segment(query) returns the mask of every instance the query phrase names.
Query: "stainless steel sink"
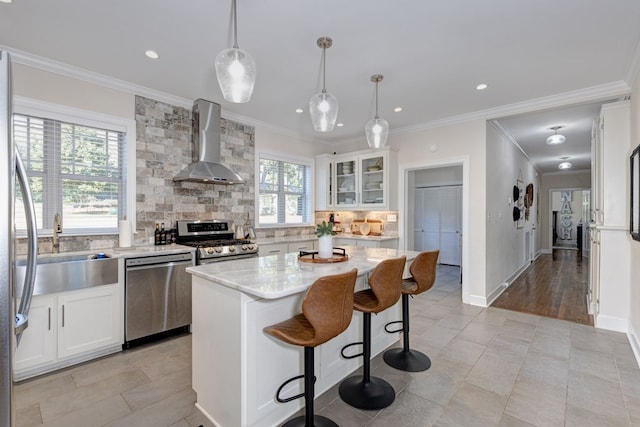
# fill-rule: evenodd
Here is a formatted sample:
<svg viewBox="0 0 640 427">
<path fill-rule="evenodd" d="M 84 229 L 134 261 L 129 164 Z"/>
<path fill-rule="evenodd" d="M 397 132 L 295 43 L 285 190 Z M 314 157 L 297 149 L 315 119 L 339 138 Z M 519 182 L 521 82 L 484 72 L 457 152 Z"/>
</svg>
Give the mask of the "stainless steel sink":
<svg viewBox="0 0 640 427">
<path fill-rule="evenodd" d="M 39 295 L 93 287 L 111 284 L 118 282 L 118 258 L 110 258 L 92 259 L 96 255 L 86 254 L 71 254 L 73 255 L 50 256 L 38 257 L 34 289 L 34 295 Z M 18 261 L 15 272 L 16 296 L 21 294 L 26 268 L 24 261 Z"/>
</svg>

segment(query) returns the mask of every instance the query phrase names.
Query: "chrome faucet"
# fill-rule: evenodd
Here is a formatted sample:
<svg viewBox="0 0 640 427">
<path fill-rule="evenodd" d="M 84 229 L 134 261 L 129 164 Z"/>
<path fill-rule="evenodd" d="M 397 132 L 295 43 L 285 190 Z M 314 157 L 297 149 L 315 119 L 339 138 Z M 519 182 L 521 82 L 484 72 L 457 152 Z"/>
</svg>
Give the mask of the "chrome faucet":
<svg viewBox="0 0 640 427">
<path fill-rule="evenodd" d="M 54 216 L 53 225 L 52 244 L 53 242 L 52 249 L 52 253 L 59 253 L 60 247 L 59 238 L 58 234 L 62 232 L 62 222 L 60 214 L 56 213 Z"/>
</svg>

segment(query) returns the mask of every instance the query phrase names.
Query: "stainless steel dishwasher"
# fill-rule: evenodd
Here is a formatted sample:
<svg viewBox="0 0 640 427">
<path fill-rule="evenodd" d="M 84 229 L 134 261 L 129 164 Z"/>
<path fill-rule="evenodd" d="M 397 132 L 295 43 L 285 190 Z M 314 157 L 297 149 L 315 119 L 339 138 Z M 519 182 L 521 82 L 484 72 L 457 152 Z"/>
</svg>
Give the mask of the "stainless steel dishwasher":
<svg viewBox="0 0 640 427">
<path fill-rule="evenodd" d="M 191 322 L 191 275 L 185 272 L 186 268 L 194 264 L 194 257 L 191 252 L 170 254 L 154 255 L 125 259 L 125 349 L 137 343 L 146 341 L 150 338 L 161 334 L 165 335 L 169 332 L 187 331 Z"/>
</svg>

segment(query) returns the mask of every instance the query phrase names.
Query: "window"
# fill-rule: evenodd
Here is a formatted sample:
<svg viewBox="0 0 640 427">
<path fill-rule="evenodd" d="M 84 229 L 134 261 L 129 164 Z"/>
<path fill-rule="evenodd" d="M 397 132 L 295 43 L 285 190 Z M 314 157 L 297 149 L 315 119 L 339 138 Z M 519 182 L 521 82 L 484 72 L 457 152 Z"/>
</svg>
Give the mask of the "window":
<svg viewBox="0 0 640 427">
<path fill-rule="evenodd" d="M 258 184 L 259 188 L 258 215 L 258 224 L 262 226 L 275 225 L 307 225 L 311 223 L 311 163 L 307 164 L 299 161 L 294 162 L 273 157 L 269 158 L 261 156 L 259 162 Z"/>
<path fill-rule="evenodd" d="M 112 129 L 81 124 L 55 119 L 23 114 L 13 114 L 14 140 L 27 172 L 36 210 L 36 219 L 39 230 L 51 230 L 55 213 L 61 213 L 64 233 L 77 234 L 103 232 L 116 232 L 119 219 L 126 214 L 126 129 Z M 22 203 L 17 202 L 16 207 L 16 228 L 24 231 L 26 223 Z M 21 197 L 18 187 L 17 194 Z"/>
</svg>

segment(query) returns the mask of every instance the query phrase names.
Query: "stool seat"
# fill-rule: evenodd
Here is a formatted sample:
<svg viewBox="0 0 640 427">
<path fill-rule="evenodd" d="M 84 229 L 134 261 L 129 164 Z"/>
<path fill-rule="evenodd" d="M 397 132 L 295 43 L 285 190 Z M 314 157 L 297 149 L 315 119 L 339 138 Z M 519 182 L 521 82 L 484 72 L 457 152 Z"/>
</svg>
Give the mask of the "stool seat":
<svg viewBox="0 0 640 427">
<path fill-rule="evenodd" d="M 291 318 L 264 328 L 264 332 L 286 343 L 304 347 L 304 375 L 294 377 L 286 381 L 281 385 L 276 393 L 276 400 L 281 403 L 286 403 L 300 397 L 305 397 L 305 415 L 288 420 L 283 426 L 290 427 L 337 427 L 336 423 L 326 417 L 314 415 L 313 405 L 314 399 L 314 348 L 328 341 L 343 332 L 349 325 L 351 321 L 353 310 L 354 289 L 357 276 L 357 268 L 346 273 L 322 277 L 316 280 L 308 290 L 302 303 L 302 313 L 296 315 Z M 288 398 L 281 398 L 280 393 L 288 383 L 304 377 L 304 393 Z"/>
<path fill-rule="evenodd" d="M 371 343 L 371 314 L 380 312 L 396 304 L 401 295 L 402 281 L 402 275 L 407 258 L 403 256 L 398 258 L 385 260 L 379 263 L 369 275 L 369 283 L 370 289 L 355 292 L 353 305 L 354 309 L 363 312 L 363 353 L 351 356 L 344 356 L 344 350 L 357 343 L 350 344 L 342 348 L 342 357 L 349 358 L 363 356 L 363 375 L 356 375 L 343 380 L 339 387 L 339 395 L 344 402 L 354 407 L 361 409 L 373 410 L 382 409 L 390 405 L 395 399 L 395 392 L 392 386 L 384 380 L 370 375 Z"/>
<path fill-rule="evenodd" d="M 386 351 L 383 356 L 384 361 L 389 365 L 397 369 L 410 372 L 415 372 L 427 370 L 431 365 L 430 359 L 424 354 L 418 351 L 410 349 L 409 344 L 409 296 L 417 295 L 431 289 L 435 281 L 437 261 L 439 254 L 439 250 L 420 253 L 413 261 L 409 269 L 412 277 L 402 281 L 402 320 L 391 322 L 385 325 L 385 330 L 390 333 L 403 332 L 403 349 L 391 349 Z M 389 325 L 402 323 L 402 329 L 396 330 L 388 330 Z"/>
</svg>

